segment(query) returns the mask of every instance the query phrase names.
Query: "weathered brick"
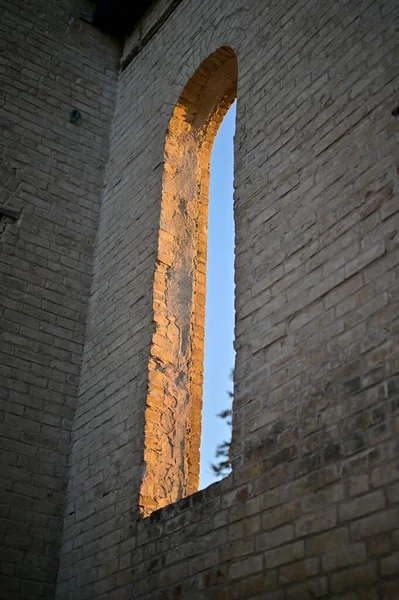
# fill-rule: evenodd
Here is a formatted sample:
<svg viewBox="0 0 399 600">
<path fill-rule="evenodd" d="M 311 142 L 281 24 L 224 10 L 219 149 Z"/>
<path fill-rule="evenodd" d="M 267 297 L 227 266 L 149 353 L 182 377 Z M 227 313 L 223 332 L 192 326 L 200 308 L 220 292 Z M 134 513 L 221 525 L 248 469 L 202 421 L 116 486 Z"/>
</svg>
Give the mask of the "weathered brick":
<svg viewBox="0 0 399 600">
<path fill-rule="evenodd" d="M 313 554 L 322 554 L 334 548 L 346 547 L 348 543 L 349 535 L 348 529 L 343 527 L 315 536 L 309 537 L 305 542 L 306 553 Z"/>
<path fill-rule="evenodd" d="M 235 558 L 253 553 L 255 545 L 253 539 L 245 540 L 246 539 L 233 542 L 221 547 L 219 553 L 220 558 L 223 562 L 236 559 Z M 260 551 L 263 548 L 259 548 Z"/>
<path fill-rule="evenodd" d="M 385 534 L 381 534 L 367 539 L 367 546 L 369 554 L 375 556 L 384 555 L 388 553 L 391 547 L 391 543 L 389 537 L 389 533 Z"/>
<path fill-rule="evenodd" d="M 398 575 L 399 571 L 399 553 L 396 553 L 381 559 L 380 564 L 380 568 L 379 568 L 381 576 L 389 576 Z"/>
<path fill-rule="evenodd" d="M 287 525 L 260 535 L 256 537 L 256 548 L 259 550 L 265 550 L 279 546 L 293 539 L 294 535 L 294 530 L 293 525 Z"/>
<path fill-rule="evenodd" d="M 284 566 L 279 569 L 279 584 L 285 585 L 304 580 L 318 574 L 320 566 L 320 558 L 310 558 L 305 560 L 295 562 L 291 565 Z"/>
<path fill-rule="evenodd" d="M 340 521 L 343 521 L 361 516 L 365 514 L 377 511 L 383 509 L 385 506 L 385 499 L 382 491 L 377 491 L 360 497 L 339 506 L 339 517 Z"/>
<path fill-rule="evenodd" d="M 263 555 L 255 555 L 245 559 L 241 559 L 238 563 L 234 563 L 230 566 L 229 573 L 229 578 L 233 579 L 242 578 L 257 572 L 261 571 L 263 568 Z"/>
<path fill-rule="evenodd" d="M 322 558 L 322 566 L 325 571 L 337 570 L 340 568 L 355 564 L 361 563 L 366 561 L 367 557 L 366 546 L 362 543 L 358 543 L 356 544 L 348 545 L 326 553 Z"/>
<path fill-rule="evenodd" d="M 350 533 L 351 537 L 354 541 L 366 538 L 381 532 L 389 531 L 398 526 L 399 520 L 398 510 L 394 509 L 384 511 L 358 520 L 350 524 Z"/>
<path fill-rule="evenodd" d="M 379 594 L 383 596 L 384 600 L 394 600 L 398 597 L 399 589 L 399 583 L 395 582 L 386 582 L 388 583 L 383 583 L 378 587 Z"/>
<path fill-rule="evenodd" d="M 391 504 L 394 504 L 399 502 L 399 482 L 389 486 L 387 490 L 388 499 Z"/>
<path fill-rule="evenodd" d="M 331 576 L 331 589 L 333 593 L 337 593 L 352 589 L 356 589 L 356 587 L 364 587 L 372 585 L 377 579 L 377 570 L 375 564 L 369 563 L 368 565 L 360 566 L 347 569 Z"/>
<path fill-rule="evenodd" d="M 287 594 L 287 598 L 294 600 L 296 598 L 300 597 L 307 598 L 307 597 L 311 598 L 328 597 L 328 593 L 329 586 L 327 577 L 322 577 L 320 578 L 313 578 L 306 582 L 293 585 L 288 588 Z"/>
<path fill-rule="evenodd" d="M 263 514 L 262 519 L 262 529 L 270 529 L 282 524 L 289 522 L 295 519 L 300 513 L 300 505 L 298 501 L 294 501 L 296 502 L 289 503 L 270 510 Z"/>
<path fill-rule="evenodd" d="M 388 464 L 382 464 L 377 467 L 372 471 L 371 478 L 371 483 L 374 488 L 376 488 L 387 483 L 397 480 L 399 477 L 399 467 L 396 462 L 392 462 Z"/>
<path fill-rule="evenodd" d="M 348 479 L 349 487 L 349 492 L 350 496 L 356 496 L 363 493 L 369 491 L 369 476 L 366 474 L 360 474 L 358 475 L 353 475 Z"/>
<path fill-rule="evenodd" d="M 268 591 L 277 588 L 277 571 L 268 571 L 267 573 L 263 573 L 246 579 L 241 582 L 240 587 L 240 592 L 242 597 L 244 597 Z"/>
<path fill-rule="evenodd" d="M 234 539 L 244 538 L 248 536 L 253 536 L 260 531 L 261 527 L 261 520 L 259 515 L 257 515 L 252 517 L 244 519 L 240 521 L 235 522 L 230 525 L 228 531 L 228 536 L 230 540 L 236 540 Z"/>
<path fill-rule="evenodd" d="M 337 521 L 336 508 L 332 507 L 323 511 L 307 515 L 298 519 L 295 525 L 295 533 L 299 536 L 307 535 L 328 529 L 332 529 L 336 525 Z"/>
<path fill-rule="evenodd" d="M 280 546 L 279 548 L 266 552 L 265 553 L 265 565 L 267 569 L 273 568 L 280 565 L 298 560 L 304 556 L 304 545 L 303 541 L 299 541 L 288 545 Z"/>
</svg>

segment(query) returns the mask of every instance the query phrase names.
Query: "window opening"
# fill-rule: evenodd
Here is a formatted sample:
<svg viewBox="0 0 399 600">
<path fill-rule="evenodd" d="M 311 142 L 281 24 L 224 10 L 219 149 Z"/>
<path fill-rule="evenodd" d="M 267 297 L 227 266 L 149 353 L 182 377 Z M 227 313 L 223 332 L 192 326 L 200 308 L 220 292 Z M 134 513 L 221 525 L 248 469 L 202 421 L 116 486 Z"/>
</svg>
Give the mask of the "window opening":
<svg viewBox="0 0 399 600">
<path fill-rule="evenodd" d="M 231 48 L 221 47 L 204 61 L 187 83 L 173 111 L 166 134 L 158 247 L 153 290 L 153 320 L 148 372 L 148 388 L 144 418 L 143 474 L 140 492 L 140 506 L 144 515 L 197 491 L 199 486 L 203 377 L 208 205 L 210 161 L 212 146 L 220 124 L 237 96 L 237 58 Z"/>
</svg>

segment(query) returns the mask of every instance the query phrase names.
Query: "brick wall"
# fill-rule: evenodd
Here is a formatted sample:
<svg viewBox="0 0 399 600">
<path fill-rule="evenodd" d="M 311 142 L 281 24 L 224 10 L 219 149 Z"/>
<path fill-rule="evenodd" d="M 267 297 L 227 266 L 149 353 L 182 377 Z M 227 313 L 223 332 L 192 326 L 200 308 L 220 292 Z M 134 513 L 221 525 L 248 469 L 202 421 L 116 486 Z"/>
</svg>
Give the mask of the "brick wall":
<svg viewBox="0 0 399 600">
<path fill-rule="evenodd" d="M 125 47 L 125 69 L 120 73 L 93 268 L 93 280 L 75 419 L 57 593 L 58 599 L 220 600 L 233 598 L 260 600 L 331 598 L 338 600 L 395 600 L 399 596 L 398 393 L 398 214 L 397 119 L 392 114 L 398 100 L 397 30 L 399 11 L 394 0 L 337 1 L 289 0 L 261 3 L 183 0 L 153 37 L 146 35 L 169 3 L 164 1 L 140 24 Z M 220 46 L 231 46 L 238 58 L 238 96 L 235 150 L 236 292 L 236 362 L 233 434 L 233 474 L 220 483 L 142 518 L 138 504 L 144 469 L 143 455 L 149 355 L 151 350 L 153 283 L 157 255 L 166 131 L 179 96 L 190 78 L 205 59 Z M 115 51 L 111 42 L 81 25 L 75 32 L 81 44 L 100 44 L 110 61 L 102 99 L 111 109 Z M 48 535 L 50 529 L 31 520 L 20 531 Z M 37 580 L 35 563 L 25 558 L 28 569 L 17 576 Z M 19 225 L 11 225 L 5 235 L 23 231 L 26 211 Z M 106 130 L 93 121 L 93 135 L 107 136 Z M 10 480 L 12 487 L 24 471 L 22 463 Z M 89 279 L 81 278 L 81 294 L 87 294 Z M 49 137 L 58 128 L 38 128 Z M 39 435 L 46 435 L 48 424 L 41 423 Z M 23 595 L 46 593 L 24 588 Z M 28 371 L 42 378 L 36 364 Z M 56 168 L 68 168 L 62 158 Z M 96 155 L 100 167 L 106 156 Z M 46 571 L 54 574 L 55 562 Z M 65 123 L 65 131 L 77 131 Z"/>
<path fill-rule="evenodd" d="M 395 136 L 399 122 L 392 116 L 398 73 L 395 31 L 399 15 L 394 1 L 242 3 L 184 1 L 121 73 L 95 265 L 93 293 L 72 452 L 67 514 L 57 598 L 224 599 L 397 598 L 399 544 L 397 415 L 398 355 L 397 327 L 398 193 Z M 152 290 L 160 214 L 165 136 L 170 118 L 183 88 L 204 59 L 222 45 L 233 47 L 239 64 L 235 168 L 237 354 L 233 433 L 233 475 L 205 491 L 155 512 L 143 521 L 137 506 L 143 468 L 143 433 L 152 319 Z M 147 30 L 145 19 L 126 46 L 126 58 Z"/>
<path fill-rule="evenodd" d="M 51 2 L 41 1 L 0 0 L 0 203 L 22 211 L 19 220 L 4 219 L 0 242 L 1 343 L 0 414 L 0 598 L 53 598 L 64 506 L 71 425 L 74 413 L 83 342 L 94 242 L 99 215 L 103 168 L 108 152 L 108 132 L 112 115 L 119 51 L 117 44 L 81 21 L 80 16 L 89 16 L 93 4 L 74 0 Z M 81 110 L 82 120 L 76 124 L 68 122 L 72 108 Z"/>
</svg>

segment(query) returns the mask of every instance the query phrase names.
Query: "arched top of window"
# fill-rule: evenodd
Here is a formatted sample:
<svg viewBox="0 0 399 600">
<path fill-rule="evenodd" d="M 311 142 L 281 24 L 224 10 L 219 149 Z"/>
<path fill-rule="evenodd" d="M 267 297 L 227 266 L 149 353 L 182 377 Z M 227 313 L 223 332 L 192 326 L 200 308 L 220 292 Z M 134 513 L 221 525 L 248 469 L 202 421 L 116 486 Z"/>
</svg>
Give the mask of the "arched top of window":
<svg viewBox="0 0 399 600">
<path fill-rule="evenodd" d="M 189 125 L 194 132 L 203 133 L 212 122 L 219 125 L 228 109 L 235 100 L 237 92 L 238 65 L 236 56 L 233 50 L 226 46 L 218 49 L 205 60 L 189 80 L 180 96 L 175 108 L 171 122 L 173 125 L 173 119 L 183 121 Z"/>
<path fill-rule="evenodd" d="M 155 269 L 153 295 L 153 319 L 154 323 L 148 370 L 148 390 L 145 417 L 144 470 L 140 496 L 140 505 L 145 516 L 154 510 L 197 491 L 199 482 L 199 475 L 203 370 L 207 237 L 207 221 L 211 148 L 219 126 L 237 95 L 237 57 L 230 47 L 221 47 L 205 60 L 186 84 L 174 109 L 166 134 L 157 263 Z"/>
</svg>

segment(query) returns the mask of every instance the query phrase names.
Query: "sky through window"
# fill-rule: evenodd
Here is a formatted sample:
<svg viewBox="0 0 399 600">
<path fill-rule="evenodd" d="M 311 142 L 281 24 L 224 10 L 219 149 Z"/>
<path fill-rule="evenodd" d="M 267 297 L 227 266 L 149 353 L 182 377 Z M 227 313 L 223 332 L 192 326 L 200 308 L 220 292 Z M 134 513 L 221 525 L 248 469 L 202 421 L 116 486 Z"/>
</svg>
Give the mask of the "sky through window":
<svg viewBox="0 0 399 600">
<path fill-rule="evenodd" d="M 216 462 L 215 453 L 217 444 L 230 437 L 230 431 L 224 420 L 217 417 L 218 413 L 231 406 L 231 399 L 228 394 L 228 390 L 232 391 L 231 373 L 234 366 L 235 354 L 233 346 L 234 336 L 234 245 L 233 194 L 233 142 L 236 114 L 236 103 L 234 103 L 222 122 L 215 140 L 211 156 L 210 188 L 208 226 L 207 292 L 206 297 L 204 382 L 202 424 L 200 490 L 217 480 L 209 463 Z"/>
</svg>

